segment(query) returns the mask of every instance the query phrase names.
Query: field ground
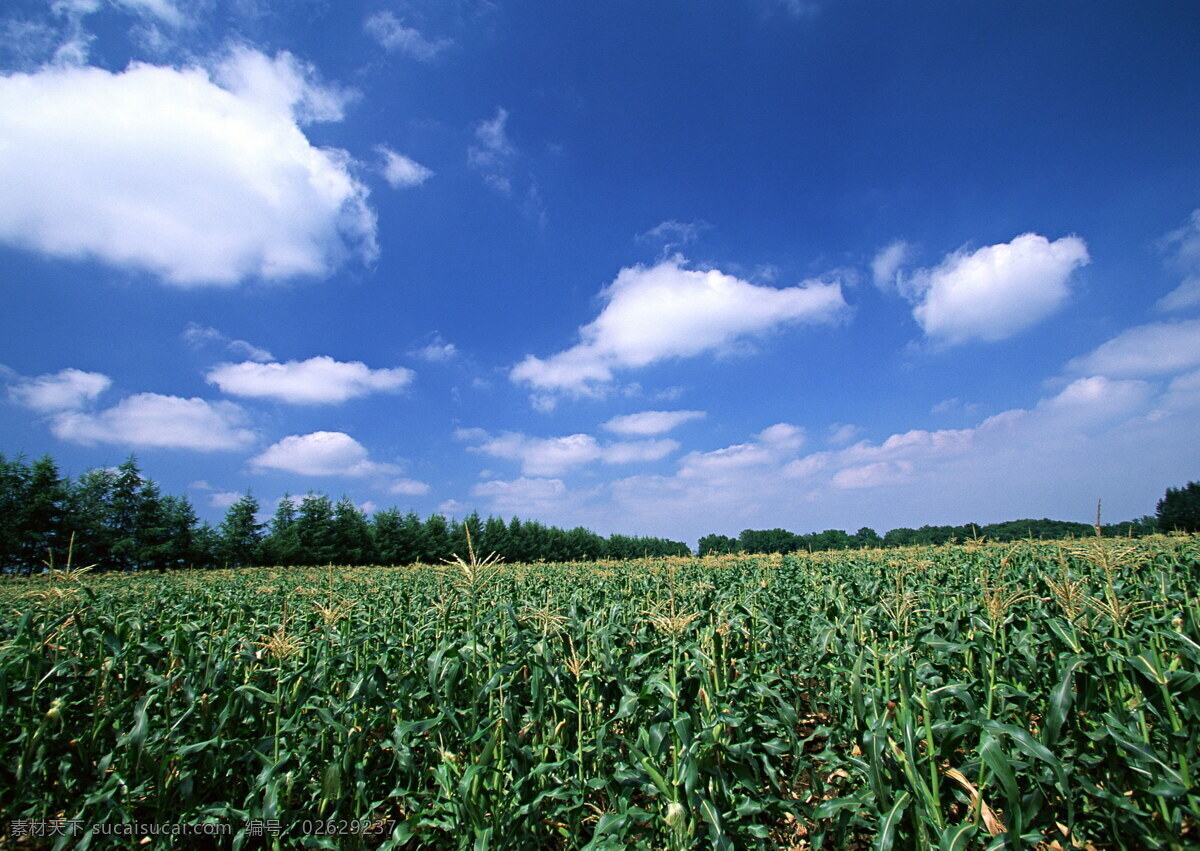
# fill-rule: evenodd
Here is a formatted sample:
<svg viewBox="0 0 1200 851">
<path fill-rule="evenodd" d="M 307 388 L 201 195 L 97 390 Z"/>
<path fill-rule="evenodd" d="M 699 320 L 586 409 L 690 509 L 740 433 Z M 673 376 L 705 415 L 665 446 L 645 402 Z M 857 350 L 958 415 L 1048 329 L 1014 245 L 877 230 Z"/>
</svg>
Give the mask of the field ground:
<svg viewBox="0 0 1200 851">
<path fill-rule="evenodd" d="M 747 555 L 577 564 L 492 565 L 470 561 L 444 567 L 277 569 L 120 575 L 79 572 L 0 580 L 0 807 L 4 847 L 170 847 L 162 838 L 145 844 L 88 833 L 98 825 L 220 822 L 236 833 L 207 847 L 526 848 L 1179 848 L 1200 846 L 1200 537 L 1154 537 L 760 556 Z M 83 830 L 58 840 L 14 837 L 11 826 L 74 818 Z M 195 837 L 174 847 L 206 847 Z"/>
</svg>

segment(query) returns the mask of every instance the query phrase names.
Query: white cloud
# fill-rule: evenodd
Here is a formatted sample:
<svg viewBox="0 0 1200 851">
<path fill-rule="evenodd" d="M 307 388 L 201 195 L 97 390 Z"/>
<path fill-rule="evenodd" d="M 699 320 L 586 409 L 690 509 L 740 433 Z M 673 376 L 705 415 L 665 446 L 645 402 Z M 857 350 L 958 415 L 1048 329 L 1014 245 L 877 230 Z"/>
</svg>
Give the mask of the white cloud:
<svg viewBox="0 0 1200 851">
<path fill-rule="evenodd" d="M 490 438 L 475 449 L 491 456 L 520 462 L 522 474 L 526 476 L 552 476 L 597 460 L 602 456 L 600 444 L 591 435 L 579 434 L 549 438 L 536 438 L 512 432 Z"/>
<path fill-rule="evenodd" d="M 401 390 L 412 381 L 415 373 L 402 367 L 371 369 L 361 362 L 339 362 L 327 356 L 319 356 L 303 361 L 262 363 L 250 362 L 220 364 L 206 373 L 206 379 L 227 394 L 246 397 L 267 398 L 294 404 L 336 404 L 376 392 Z"/>
<path fill-rule="evenodd" d="M 191 321 L 186 327 L 182 335 L 184 340 L 190 347 L 198 349 L 207 346 L 221 347 L 233 354 L 239 355 L 253 361 L 265 362 L 274 360 L 273 355 L 268 351 L 243 340 L 230 338 L 215 328 L 200 325 Z"/>
<path fill-rule="evenodd" d="M 243 494 L 236 491 L 228 491 L 226 492 L 218 492 L 209 494 L 208 498 L 208 502 L 211 507 L 222 509 L 228 508 L 242 498 Z"/>
<path fill-rule="evenodd" d="M 1075 380 L 1056 395 L 1040 402 L 1037 409 L 1055 415 L 1062 421 L 1069 421 L 1077 427 L 1126 416 L 1145 408 L 1153 393 L 1153 387 L 1144 381 L 1134 380 L 1115 380 L 1102 376 L 1092 376 Z"/>
<path fill-rule="evenodd" d="M 695 241 L 701 233 L 712 227 L 705 221 L 682 222 L 667 219 L 645 233 L 638 235 L 638 241 L 649 244 L 659 246 L 665 255 L 678 248 Z"/>
<path fill-rule="evenodd" d="M 637 266 L 623 269 L 601 295 L 606 304 L 597 319 L 580 329 L 580 344 L 544 359 L 529 355 L 509 372 L 513 381 L 528 384 L 537 391 L 593 394 L 612 380 L 615 369 L 642 367 L 657 361 L 726 349 L 735 343 L 790 322 L 832 323 L 847 310 L 840 284 L 814 281 L 783 289 L 755 285 L 715 270 L 701 271 L 683 268 L 679 260 L 668 260 L 652 267 Z"/>
<path fill-rule="evenodd" d="M 431 488 L 428 484 L 415 480 L 402 478 L 394 480 L 387 488 L 387 492 L 391 494 L 398 495 L 420 496 L 429 492 Z"/>
<path fill-rule="evenodd" d="M 591 435 L 580 433 L 564 436 L 545 438 L 532 437 L 519 433 L 509 432 L 493 437 L 479 429 L 458 429 L 455 434 L 457 439 L 481 441 L 478 446 L 470 447 L 471 451 L 480 452 L 494 457 L 520 462 L 523 476 L 555 476 L 596 461 L 608 464 L 622 464 L 658 460 L 679 449 L 679 443 L 673 440 L 620 441 L 602 444 Z"/>
<path fill-rule="evenodd" d="M 316 68 L 285 51 L 279 53 L 273 58 L 247 47 L 235 47 L 214 69 L 214 78 L 222 87 L 239 98 L 281 118 L 301 124 L 342 121 L 346 105 L 360 97 L 356 91 L 320 81 Z"/>
<path fill-rule="evenodd" d="M 392 188 L 398 189 L 419 186 L 435 174 L 432 170 L 416 162 L 410 158 L 396 152 L 385 146 L 377 146 L 376 150 L 383 156 L 384 160 L 381 172 L 385 179 Z"/>
<path fill-rule="evenodd" d="M 399 51 L 418 61 L 429 61 L 453 43 L 448 39 L 431 40 L 422 35 L 419 30 L 405 25 L 390 11 L 384 10 L 367 17 L 364 26 L 365 31 L 383 47 L 389 51 Z"/>
<path fill-rule="evenodd" d="M 6 140 L 0 166 L 6 201 L 0 208 L 0 241 L 64 258 L 95 258 L 116 266 L 146 270 L 175 286 L 232 285 L 249 278 L 279 280 L 297 276 L 325 276 L 354 252 L 369 262 L 377 255 L 374 212 L 366 205 L 367 189 L 352 175 L 350 156 L 341 150 L 314 148 L 299 126 L 303 122 L 339 120 L 349 93 L 317 82 L 314 70 L 285 52 L 272 58 L 247 48 L 236 48 L 211 72 L 198 67 L 177 68 L 135 63 L 117 74 L 96 67 L 52 67 L 0 77 L 0 138 Z"/>
<path fill-rule="evenodd" d="M 369 461 L 369 452 L 362 444 L 343 432 L 318 431 L 309 434 L 288 436 L 269 447 L 249 462 L 257 469 L 272 469 L 314 476 L 345 476 L 352 477 L 399 472 L 398 466 Z"/>
<path fill-rule="evenodd" d="M 649 439 L 651 440 L 615 442 L 604 447 L 601 454 L 601 459 L 607 464 L 620 464 L 636 462 L 646 462 L 658 460 L 678 450 L 681 444 L 677 441 L 670 439 Z"/>
<path fill-rule="evenodd" d="M 93 401 L 113 384 L 111 379 L 103 374 L 88 372 L 73 368 L 67 368 L 56 373 L 21 379 L 9 389 L 10 398 L 22 406 L 43 414 L 81 409 L 88 403 Z"/>
<path fill-rule="evenodd" d="M 1085 244 L 1078 236 L 1065 237 L 1052 242 L 1037 234 L 1027 233 L 1005 243 L 983 247 L 971 253 L 963 250 L 948 256 L 936 268 L 918 270 L 903 280 L 900 291 L 915 304 L 913 314 L 927 336 L 947 344 L 957 344 L 972 340 L 996 341 L 1008 338 L 1036 324 L 1061 308 L 1070 295 L 1070 281 L 1073 271 L 1091 261 Z"/>
<path fill-rule="evenodd" d="M 496 114 L 492 119 L 482 121 L 476 127 L 474 133 L 476 142 L 468 148 L 468 164 L 482 173 L 485 181 L 493 188 L 505 194 L 512 192 L 512 182 L 508 173 L 516 154 L 516 148 L 508 137 L 506 128 L 509 112 L 503 108 L 498 106 Z"/>
<path fill-rule="evenodd" d="M 871 263 L 872 275 L 874 284 L 881 289 L 886 290 L 892 289 L 896 285 L 898 270 L 910 260 L 913 252 L 911 246 L 903 240 L 898 240 L 891 243 L 879 251 Z"/>
<path fill-rule="evenodd" d="M 1164 312 L 1183 310 L 1200 305 L 1200 208 L 1193 212 L 1185 225 L 1167 235 L 1160 241 L 1160 246 L 1166 255 L 1168 267 L 1184 274 L 1184 280 L 1175 290 L 1160 299 L 1155 305 L 1157 309 Z"/>
<path fill-rule="evenodd" d="M 1159 299 L 1155 305 L 1156 309 L 1163 312 L 1171 312 L 1185 310 L 1193 307 L 1200 306 L 1200 274 L 1185 279 L 1176 289 Z"/>
<path fill-rule="evenodd" d="M 153 18 L 173 28 L 182 28 L 188 25 L 188 19 L 171 0 L 114 0 L 117 4 L 137 13 Z"/>
<path fill-rule="evenodd" d="M 835 487 L 849 489 L 870 488 L 899 483 L 907 481 L 914 468 L 913 463 L 908 461 L 884 461 L 853 467 L 847 467 L 837 472 L 832 478 L 832 483 Z"/>
<path fill-rule="evenodd" d="M 235 404 L 223 401 L 211 402 L 198 398 L 185 398 L 149 393 L 141 393 L 126 398 L 113 407 L 96 413 L 69 411 L 54 415 L 51 421 L 51 431 L 61 439 L 85 445 L 101 443 L 121 444 L 141 448 L 178 448 L 208 451 L 242 448 L 255 440 L 254 433 L 242 427 L 246 420 L 245 412 Z"/>
<path fill-rule="evenodd" d="M 828 428 L 828 433 L 827 442 L 833 445 L 844 445 L 853 441 L 862 431 L 861 427 L 851 424 L 832 423 Z"/>
<path fill-rule="evenodd" d="M 411 354 L 417 357 L 428 362 L 444 362 L 453 359 L 458 353 L 457 347 L 452 343 L 443 342 L 439 339 L 417 350 Z"/>
<path fill-rule="evenodd" d="M 1107 341 L 1088 354 L 1074 359 L 1068 363 L 1068 369 L 1077 373 L 1115 377 L 1148 377 L 1181 372 L 1200 365 L 1200 319 L 1175 322 L 1155 323 L 1133 327 Z"/>
<path fill-rule="evenodd" d="M 645 436 L 660 434 L 667 432 L 686 422 L 703 418 L 707 415 L 704 411 L 687 410 L 676 411 L 649 411 L 617 416 L 602 424 L 602 427 L 617 434 Z"/>
<path fill-rule="evenodd" d="M 1169 264 L 1185 272 L 1200 272 L 1200 208 L 1192 212 L 1187 222 L 1182 226 L 1166 235 L 1161 242 L 1161 247 L 1167 255 Z"/>
<path fill-rule="evenodd" d="M 739 477 L 749 470 L 757 468 L 759 477 L 766 472 L 773 476 L 784 463 L 795 456 L 795 452 L 805 443 L 805 434 L 803 429 L 788 423 L 778 423 L 754 435 L 750 441 L 706 452 L 691 452 L 679 461 L 678 476 L 682 479 L 707 480 L 714 484 L 732 477 Z"/>
<path fill-rule="evenodd" d="M 561 479 L 533 478 L 522 477 L 511 481 L 494 480 L 477 484 L 471 488 L 471 495 L 489 500 L 492 511 L 504 514 L 546 516 L 560 509 L 569 492 Z"/>
</svg>

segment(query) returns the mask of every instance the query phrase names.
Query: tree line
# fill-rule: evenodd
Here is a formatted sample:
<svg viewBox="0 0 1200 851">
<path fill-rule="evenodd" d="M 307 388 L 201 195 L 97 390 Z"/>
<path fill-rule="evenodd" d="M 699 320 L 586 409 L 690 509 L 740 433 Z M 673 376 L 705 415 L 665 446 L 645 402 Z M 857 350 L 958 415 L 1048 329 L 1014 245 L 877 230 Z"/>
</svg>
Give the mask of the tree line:
<svg viewBox="0 0 1200 851">
<path fill-rule="evenodd" d="M 69 555 L 74 566 L 94 565 L 96 570 L 151 570 L 278 565 L 398 565 L 416 563 L 435 564 L 458 555 L 468 558 L 467 534 L 480 557 L 495 552 L 509 562 L 595 560 L 690 554 L 686 544 L 655 537 L 616 535 L 604 537 L 582 527 L 565 530 L 533 520 L 482 518 L 475 511 L 459 521 L 436 513 L 425 518 L 390 507 L 367 516 L 347 496 L 335 502 L 323 493 L 311 492 L 300 498 L 283 497 L 266 523 L 259 519 L 261 506 L 250 493 L 231 504 L 217 526 L 201 521 L 187 497 L 164 495 L 158 485 L 143 474 L 134 455 L 116 468 L 92 468 L 73 480 L 62 475 L 54 459 L 48 455 L 31 462 L 20 456 L 10 460 L 0 453 L 0 571 L 30 573 L 64 565 Z"/>
<path fill-rule="evenodd" d="M 1050 540 L 1082 537 L 1096 534 L 1096 526 L 1091 524 L 1044 519 L 1027 519 L 980 525 L 971 523 L 962 525 L 926 525 L 916 529 L 905 527 L 893 529 L 881 536 L 871 527 L 863 527 L 853 534 L 840 530 L 829 530 L 807 534 L 795 533 L 779 528 L 767 530 L 744 529 L 736 538 L 718 534 L 706 535 L 699 540 L 698 550 L 699 554 L 755 553 L 781 553 L 864 548 L 961 543 L 974 539 L 1004 542 L 1033 538 Z M 1171 525 L 1161 525 L 1158 517 L 1144 517 L 1137 520 L 1099 526 L 1104 536 L 1140 536 L 1153 533 L 1160 528 L 1178 528 Z"/>
</svg>

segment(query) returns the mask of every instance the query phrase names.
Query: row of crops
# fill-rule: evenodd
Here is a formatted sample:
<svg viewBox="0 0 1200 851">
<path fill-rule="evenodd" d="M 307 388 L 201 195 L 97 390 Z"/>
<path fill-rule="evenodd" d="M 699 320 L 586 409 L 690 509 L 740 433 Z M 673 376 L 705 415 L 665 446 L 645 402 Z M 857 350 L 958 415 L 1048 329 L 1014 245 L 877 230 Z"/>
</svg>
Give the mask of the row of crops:
<svg viewBox="0 0 1200 851">
<path fill-rule="evenodd" d="M 1200 538 L 1157 537 L 771 556 L 522 565 L 466 561 L 443 568 L 326 568 L 115 576 L 69 571 L 0 583 L 0 821 L 72 819 L 84 824 L 218 821 L 235 827 L 219 847 L 442 848 L 1183 848 L 1200 844 Z M 86 832 L 39 841 L 46 847 L 112 847 Z M 362 835 L 319 835 L 316 822 L 357 826 Z M 246 824 L 277 824 L 278 834 L 254 837 Z"/>
</svg>

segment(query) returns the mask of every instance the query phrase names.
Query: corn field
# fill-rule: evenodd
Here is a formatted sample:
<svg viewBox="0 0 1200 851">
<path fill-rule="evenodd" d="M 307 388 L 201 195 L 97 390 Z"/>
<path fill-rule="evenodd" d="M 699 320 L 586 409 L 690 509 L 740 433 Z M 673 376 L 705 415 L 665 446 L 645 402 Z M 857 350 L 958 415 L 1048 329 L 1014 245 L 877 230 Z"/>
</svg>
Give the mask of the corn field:
<svg viewBox="0 0 1200 851">
<path fill-rule="evenodd" d="M 87 824 L 220 821 L 240 827 L 221 847 L 610 849 L 757 848 L 1180 848 L 1200 846 L 1200 538 L 1183 536 L 854 551 L 781 556 L 729 556 L 567 564 L 505 565 L 472 558 L 438 568 L 320 568 L 107 575 L 68 569 L 0 583 L 0 820 L 72 818 Z M 306 821 L 337 820 L 376 828 L 339 836 L 303 835 Z M 279 822 L 277 837 L 254 838 L 239 826 L 255 818 Z M 85 835 L 46 841 L 44 847 L 101 847 Z"/>
</svg>

